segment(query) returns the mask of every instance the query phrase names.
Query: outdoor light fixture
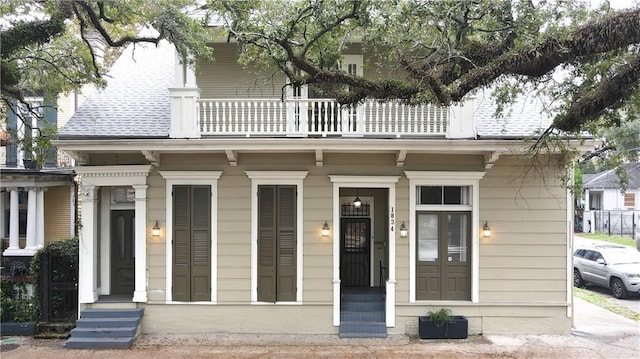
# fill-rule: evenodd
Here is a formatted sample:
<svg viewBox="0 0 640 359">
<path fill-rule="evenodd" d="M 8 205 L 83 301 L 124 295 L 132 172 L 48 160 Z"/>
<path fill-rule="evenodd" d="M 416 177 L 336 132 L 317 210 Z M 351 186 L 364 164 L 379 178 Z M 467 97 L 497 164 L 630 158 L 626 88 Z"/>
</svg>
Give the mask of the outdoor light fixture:
<svg viewBox="0 0 640 359">
<path fill-rule="evenodd" d="M 407 227 L 406 227 L 404 222 L 403 221 L 400 227 L 400 237 L 405 238 L 407 237 L 408 233 Z"/>
<path fill-rule="evenodd" d="M 362 202 L 358 195 L 358 189 L 356 189 L 356 197 L 353 202 L 354 207 L 359 208 L 362 204 Z"/>
<path fill-rule="evenodd" d="M 152 229 L 152 236 L 157 237 L 160 235 L 160 229 L 157 219 L 154 226 Z"/>
<path fill-rule="evenodd" d="M 329 235 L 330 229 L 326 220 L 322 228 L 322 236 L 324 237 L 328 237 Z"/>
<path fill-rule="evenodd" d="M 483 227 L 483 237 L 490 237 L 491 235 L 491 229 L 488 224 L 488 221 L 486 221 Z"/>
</svg>

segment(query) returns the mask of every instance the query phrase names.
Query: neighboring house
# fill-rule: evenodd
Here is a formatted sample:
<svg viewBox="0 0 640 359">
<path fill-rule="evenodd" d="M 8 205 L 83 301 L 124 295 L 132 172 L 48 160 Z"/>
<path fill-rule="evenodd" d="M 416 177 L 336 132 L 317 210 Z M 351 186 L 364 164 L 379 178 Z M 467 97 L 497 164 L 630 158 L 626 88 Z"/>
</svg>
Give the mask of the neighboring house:
<svg viewBox="0 0 640 359">
<path fill-rule="evenodd" d="M 56 144 L 74 157 L 82 183 L 79 298 L 82 308 L 144 307 L 143 333 L 347 333 L 346 293 L 373 288 L 383 302 L 376 312 L 384 334 L 417 334 L 417 316 L 444 306 L 469 318 L 470 333 L 570 333 L 572 321 L 572 201 L 557 175 L 567 172 L 556 154 L 545 155 L 537 169 L 522 154 L 529 147 L 522 139 L 550 123 L 539 104 L 524 100 L 501 119 L 493 118 L 494 104 L 481 93 L 450 109 L 427 105 L 414 108 L 395 103 L 365 102 L 362 106 L 341 108 L 330 99 L 320 99 L 303 87 L 288 91 L 285 102 L 280 99 L 285 77 L 268 86 L 256 87 L 256 74 L 237 63 L 238 45 L 224 41 L 214 43 L 216 62 L 199 61 L 197 73 L 180 63 L 173 47 L 167 44 L 130 46 L 112 68 L 106 88 L 91 95 L 64 127 Z M 355 48 L 344 57 L 343 67 L 365 76 L 377 76 L 377 69 L 369 66 L 370 55 Z M 483 236 L 483 226 L 491 227 L 491 235 Z"/>
<path fill-rule="evenodd" d="M 627 163 L 622 166 L 628 175 L 629 181 L 626 188 L 623 192 L 619 184 L 619 179 L 614 169 L 605 171 L 595 174 L 583 174 L 583 182 L 585 205 L 583 224 L 583 228 L 585 232 L 629 235 L 635 238 L 640 238 L 640 163 Z"/>
<path fill-rule="evenodd" d="M 2 251 L 3 275 L 25 275 L 31 258 L 46 242 L 75 236 L 76 214 L 76 187 L 73 171 L 69 168 L 65 168 L 58 161 L 59 156 L 55 148 L 46 151 L 46 156 L 41 163 L 35 164 L 31 143 L 40 135 L 39 129 L 49 126 L 55 128 L 57 124 L 57 112 L 55 104 L 48 102 L 42 97 L 31 97 L 26 99 L 35 111 L 35 115 L 24 107 L 14 105 L 5 111 L 7 115 L 5 132 L 8 140 L 2 146 L 2 161 L 0 165 L 0 237 L 2 241 Z M 21 120 L 17 114 L 21 114 L 25 120 Z"/>
</svg>

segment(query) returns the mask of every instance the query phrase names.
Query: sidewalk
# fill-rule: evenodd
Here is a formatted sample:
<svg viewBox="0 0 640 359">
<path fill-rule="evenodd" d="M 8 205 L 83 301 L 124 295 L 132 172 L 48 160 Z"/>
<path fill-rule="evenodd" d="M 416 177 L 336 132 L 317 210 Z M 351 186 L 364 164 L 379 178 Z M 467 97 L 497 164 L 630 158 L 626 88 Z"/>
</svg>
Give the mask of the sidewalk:
<svg viewBox="0 0 640 359">
<path fill-rule="evenodd" d="M 341 339 L 334 335 L 238 335 L 224 334 L 202 335 L 140 335 L 131 350 L 66 350 L 62 340 L 38 340 L 16 337 L 2 339 L 2 359 L 50 358 L 71 359 L 89 357 L 99 359 L 147 358 L 160 359 L 193 358 L 493 358 L 573 358 L 577 359 L 596 358 L 640 358 L 640 323 L 629 320 L 576 298 L 575 303 L 575 329 L 573 335 L 564 336 L 544 335 L 497 335 L 475 336 L 465 340 L 423 340 L 401 336 L 391 336 L 386 339 Z"/>
</svg>

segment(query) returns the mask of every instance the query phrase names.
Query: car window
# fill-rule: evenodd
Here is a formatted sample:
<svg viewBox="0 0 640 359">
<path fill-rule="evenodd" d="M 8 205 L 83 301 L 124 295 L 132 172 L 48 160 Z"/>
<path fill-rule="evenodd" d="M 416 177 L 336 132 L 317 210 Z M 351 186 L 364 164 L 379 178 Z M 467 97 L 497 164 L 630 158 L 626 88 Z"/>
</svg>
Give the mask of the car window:
<svg viewBox="0 0 640 359">
<path fill-rule="evenodd" d="M 576 251 L 574 255 L 581 258 L 584 258 L 585 251 L 584 249 L 580 249 Z"/>
<path fill-rule="evenodd" d="M 613 265 L 618 264 L 640 264 L 640 252 L 635 251 L 631 249 L 629 250 L 621 250 L 609 251 L 605 252 L 608 263 Z"/>
</svg>

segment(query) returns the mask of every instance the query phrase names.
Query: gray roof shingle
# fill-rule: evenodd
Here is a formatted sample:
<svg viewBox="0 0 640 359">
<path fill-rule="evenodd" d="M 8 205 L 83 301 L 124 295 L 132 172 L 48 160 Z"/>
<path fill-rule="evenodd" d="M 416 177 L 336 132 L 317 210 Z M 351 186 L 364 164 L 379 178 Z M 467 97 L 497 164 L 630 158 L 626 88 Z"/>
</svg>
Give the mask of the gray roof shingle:
<svg viewBox="0 0 640 359">
<path fill-rule="evenodd" d="M 174 47 L 163 40 L 157 47 L 153 44 L 140 44 L 128 46 L 113 66 L 107 77 L 107 84 L 106 88 L 93 92 L 59 132 L 59 137 L 127 137 L 131 138 L 160 137 L 168 136 L 170 125 L 170 104 L 168 88 L 174 84 Z"/>
<path fill-rule="evenodd" d="M 604 188 L 619 188 L 618 179 L 615 169 L 611 169 L 594 174 L 587 177 L 587 175 L 583 175 L 583 188 L 587 189 Z M 628 189 L 640 189 L 640 163 L 628 163 L 623 165 L 624 170 L 626 171 L 629 177 L 629 182 L 627 186 Z"/>
</svg>

